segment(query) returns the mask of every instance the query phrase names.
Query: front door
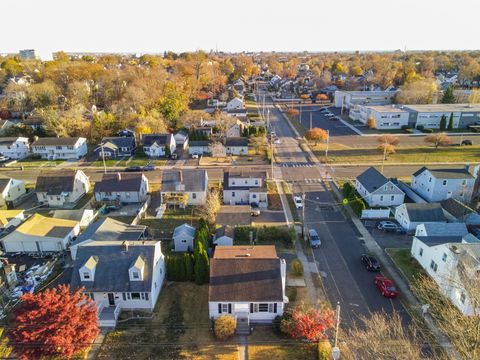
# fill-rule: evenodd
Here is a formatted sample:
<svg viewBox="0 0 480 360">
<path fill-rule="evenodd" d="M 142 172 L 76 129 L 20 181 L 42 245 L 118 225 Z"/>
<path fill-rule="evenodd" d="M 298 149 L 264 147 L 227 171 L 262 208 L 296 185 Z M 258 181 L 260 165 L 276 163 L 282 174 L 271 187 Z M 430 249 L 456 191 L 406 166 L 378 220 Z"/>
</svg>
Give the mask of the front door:
<svg viewBox="0 0 480 360">
<path fill-rule="evenodd" d="M 114 294 L 112 293 L 108 293 L 108 298 L 109 306 L 115 306 L 115 301 Z"/>
</svg>

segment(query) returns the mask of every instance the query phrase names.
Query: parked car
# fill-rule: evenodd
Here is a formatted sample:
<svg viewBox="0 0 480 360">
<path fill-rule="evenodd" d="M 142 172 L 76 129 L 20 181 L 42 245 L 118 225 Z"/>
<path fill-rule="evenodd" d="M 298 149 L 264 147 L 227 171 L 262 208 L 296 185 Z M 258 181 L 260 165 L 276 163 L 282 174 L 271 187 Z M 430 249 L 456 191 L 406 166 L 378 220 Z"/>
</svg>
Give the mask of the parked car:
<svg viewBox="0 0 480 360">
<path fill-rule="evenodd" d="M 461 142 L 461 146 L 472 146 L 473 144 L 472 140 L 466 139 Z"/>
<path fill-rule="evenodd" d="M 301 197 L 299 196 L 294 196 L 294 200 L 295 206 L 298 210 L 299 209 L 303 207 L 303 202 Z"/>
<path fill-rule="evenodd" d="M 258 204 L 251 204 L 251 216 L 259 216 L 261 212 L 259 206 L 258 208 Z"/>
<path fill-rule="evenodd" d="M 324 107 L 325 108 L 321 108 L 319 111 L 319 112 L 324 113 L 329 112 L 329 110 L 328 109 Z"/>
<path fill-rule="evenodd" d="M 145 171 L 151 171 L 155 170 L 155 166 L 153 164 L 149 163 L 147 164 L 143 167 L 144 172 Z"/>
<path fill-rule="evenodd" d="M 335 115 L 329 112 L 327 113 L 325 113 L 324 116 L 329 117 L 334 117 Z"/>
<path fill-rule="evenodd" d="M 316 230 L 314 229 L 309 229 L 308 232 L 308 236 L 311 248 L 319 248 L 321 245 L 321 241 L 319 236 Z"/>
<path fill-rule="evenodd" d="M 279 140 L 278 138 L 274 140 L 275 145 L 276 144 L 280 144 L 281 143 L 280 138 Z"/>
<path fill-rule="evenodd" d="M 6 156 L 1 155 L 0 158 L 0 162 L 5 162 L 9 160 L 10 160 L 10 158 Z"/>
<path fill-rule="evenodd" d="M 170 158 L 174 160 L 177 159 L 178 155 L 176 153 L 172 153 L 174 154 L 171 154 Z"/>
<path fill-rule="evenodd" d="M 138 166 L 133 166 L 125 168 L 125 172 L 138 172 L 142 171 L 142 167 Z"/>
<path fill-rule="evenodd" d="M 377 226 L 378 229 L 387 232 L 400 232 L 402 229 L 399 225 L 391 221 L 380 221 Z"/>
<path fill-rule="evenodd" d="M 193 153 L 191 157 L 193 158 L 191 159 L 198 159 L 199 157 L 199 155 L 195 153 Z"/>
<path fill-rule="evenodd" d="M 361 260 L 365 267 L 368 271 L 374 271 L 372 272 L 380 271 L 380 265 L 377 259 L 374 257 L 370 255 L 364 254 L 361 255 Z"/>
<path fill-rule="evenodd" d="M 393 282 L 389 279 L 383 276 L 376 276 L 374 281 L 376 286 L 384 297 L 391 298 L 395 298 L 398 296 L 398 292 Z"/>
</svg>

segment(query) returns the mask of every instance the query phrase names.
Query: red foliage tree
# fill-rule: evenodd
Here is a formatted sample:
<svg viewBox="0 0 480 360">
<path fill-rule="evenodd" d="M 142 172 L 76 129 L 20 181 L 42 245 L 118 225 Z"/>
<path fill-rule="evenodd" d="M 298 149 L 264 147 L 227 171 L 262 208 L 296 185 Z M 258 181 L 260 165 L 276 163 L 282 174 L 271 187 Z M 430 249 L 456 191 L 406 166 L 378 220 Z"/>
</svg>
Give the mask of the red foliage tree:
<svg viewBox="0 0 480 360">
<path fill-rule="evenodd" d="M 316 308 L 306 306 L 302 304 L 287 312 L 281 322 L 281 331 L 295 339 L 305 339 L 311 341 L 317 341 L 326 338 L 325 332 L 330 329 L 334 328 L 335 324 L 335 311 L 325 308 L 316 309 Z"/>
<path fill-rule="evenodd" d="M 22 360 L 39 359 L 44 356 L 61 356 L 69 359 L 73 354 L 90 346 L 98 334 L 97 309 L 93 301 L 87 298 L 79 288 L 71 294 L 69 286 L 61 285 L 57 289 L 48 289 L 43 292 L 35 294 L 23 294 L 22 299 L 22 307 L 15 313 L 14 324 L 9 335 L 15 353 Z"/>
</svg>

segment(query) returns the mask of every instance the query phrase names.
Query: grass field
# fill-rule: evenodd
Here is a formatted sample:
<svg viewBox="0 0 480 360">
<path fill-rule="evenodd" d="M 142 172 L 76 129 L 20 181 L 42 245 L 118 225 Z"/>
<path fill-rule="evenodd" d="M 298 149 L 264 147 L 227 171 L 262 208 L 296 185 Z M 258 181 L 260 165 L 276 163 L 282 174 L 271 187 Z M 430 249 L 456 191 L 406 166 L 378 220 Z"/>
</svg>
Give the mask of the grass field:
<svg viewBox="0 0 480 360">
<path fill-rule="evenodd" d="M 393 260 L 395 264 L 403 273 L 407 278 L 409 282 L 412 282 L 416 276 L 425 274 L 425 271 L 411 255 L 410 253 L 410 249 L 402 249 L 391 248 L 385 250 L 390 256 Z"/>
<path fill-rule="evenodd" d="M 192 207 L 188 207 L 185 209 L 167 209 L 161 219 L 142 219 L 140 222 L 141 225 L 146 225 L 151 230 L 160 238 L 166 238 L 170 239 L 172 235 L 175 228 L 176 227 L 184 223 L 193 224 L 195 227 L 199 219 Z"/>
<path fill-rule="evenodd" d="M 457 146 L 443 147 L 436 149 L 432 147 L 422 146 L 421 147 L 403 148 L 397 148 L 396 153 L 388 156 L 384 164 L 393 163 L 412 163 L 421 164 L 439 162 L 471 162 L 475 163 L 479 161 L 480 153 L 480 146 L 465 146 L 461 147 Z M 381 163 L 383 158 L 383 153 L 375 148 L 349 148 L 343 145 L 337 144 L 332 144 L 329 149 L 328 158 L 328 163 L 365 164 Z M 325 161 L 325 144 L 310 146 L 320 161 Z"/>
</svg>

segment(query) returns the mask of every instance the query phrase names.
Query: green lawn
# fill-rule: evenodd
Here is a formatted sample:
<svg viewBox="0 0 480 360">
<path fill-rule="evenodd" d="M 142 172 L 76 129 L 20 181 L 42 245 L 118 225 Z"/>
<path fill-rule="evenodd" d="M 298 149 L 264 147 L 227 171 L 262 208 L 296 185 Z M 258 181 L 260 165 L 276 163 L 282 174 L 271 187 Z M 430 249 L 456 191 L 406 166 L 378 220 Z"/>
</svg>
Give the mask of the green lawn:
<svg viewBox="0 0 480 360">
<path fill-rule="evenodd" d="M 433 148 L 433 147 L 422 146 L 413 148 L 398 148 L 395 154 L 390 154 L 385 162 L 386 166 L 390 163 L 416 163 L 420 164 L 440 162 L 467 162 L 478 163 L 480 155 L 480 146 L 465 146 L 461 147 L 457 146 Z M 383 158 L 383 153 L 375 148 L 362 148 L 352 149 L 337 147 L 329 148 L 328 157 L 328 163 L 364 164 L 381 163 Z M 310 146 L 321 162 L 325 160 L 325 145 Z"/>
<path fill-rule="evenodd" d="M 161 219 L 154 219 L 150 218 L 141 220 L 140 224 L 148 226 L 151 231 L 157 236 L 162 239 L 171 239 L 174 229 L 178 226 L 185 223 L 196 225 L 199 219 L 198 214 L 196 214 L 192 207 L 188 207 L 185 209 L 179 209 L 175 210 L 171 209 L 167 209 Z"/>
<path fill-rule="evenodd" d="M 403 273 L 411 284 L 412 280 L 413 281 L 416 276 L 423 275 L 425 274 L 425 271 L 411 255 L 410 253 L 410 249 L 404 249 L 391 248 L 385 250 L 390 256 L 395 264 Z"/>
<path fill-rule="evenodd" d="M 50 160 L 50 161 L 43 159 L 36 159 L 36 160 L 25 158 L 27 159 L 20 160 L 16 162 L 18 163 L 13 165 L 13 166 L 17 165 L 19 166 L 23 166 L 24 168 L 31 167 L 39 168 L 42 167 L 48 168 L 49 167 L 55 167 L 60 164 L 64 162 L 64 160 Z"/>
</svg>

